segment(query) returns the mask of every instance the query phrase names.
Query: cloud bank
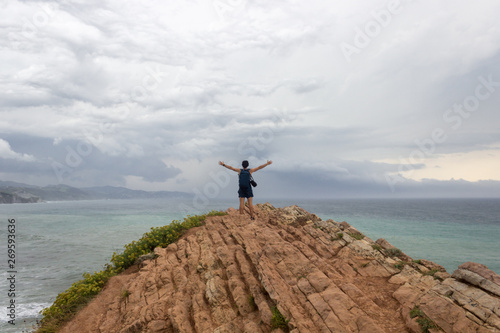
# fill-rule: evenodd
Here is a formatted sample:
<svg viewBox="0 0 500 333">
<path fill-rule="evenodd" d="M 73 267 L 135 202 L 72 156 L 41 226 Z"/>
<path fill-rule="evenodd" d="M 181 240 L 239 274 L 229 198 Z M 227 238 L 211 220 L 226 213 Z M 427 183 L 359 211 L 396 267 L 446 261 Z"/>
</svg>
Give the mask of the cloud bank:
<svg viewBox="0 0 500 333">
<path fill-rule="evenodd" d="M 218 160 L 230 161 L 237 166 L 246 158 L 254 167 L 272 158 L 273 165 L 255 175 L 262 180 L 257 191 L 274 196 L 430 196 L 500 196 L 500 127 L 498 107 L 500 100 L 500 25 L 497 20 L 500 4 L 494 0 L 477 2 L 365 1 L 351 3 L 315 1 L 297 2 L 202 0 L 172 4 L 154 0 L 137 3 L 118 1 L 72 3 L 49 1 L 11 1 L 2 5 L 0 91 L 0 179 L 43 185 L 61 183 L 76 186 L 113 185 L 148 190 L 201 191 L 211 181 L 209 175 L 219 172 Z M 236 182 L 233 174 L 230 185 L 221 186 L 219 195 L 233 196 Z"/>
</svg>

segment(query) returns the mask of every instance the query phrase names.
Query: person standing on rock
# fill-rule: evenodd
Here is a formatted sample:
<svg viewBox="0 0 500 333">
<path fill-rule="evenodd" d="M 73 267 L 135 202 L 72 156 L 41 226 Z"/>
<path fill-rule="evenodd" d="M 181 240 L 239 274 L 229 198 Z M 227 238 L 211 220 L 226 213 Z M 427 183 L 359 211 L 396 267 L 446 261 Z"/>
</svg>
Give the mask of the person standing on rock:
<svg viewBox="0 0 500 333">
<path fill-rule="evenodd" d="M 240 214 L 244 214 L 245 197 L 247 200 L 249 207 L 251 219 L 254 220 L 254 214 L 252 201 L 253 195 L 252 187 L 250 183 L 251 176 L 253 172 L 257 171 L 273 163 L 269 159 L 267 163 L 255 168 L 248 169 L 249 163 L 246 159 L 242 163 L 243 169 L 238 169 L 231 166 L 227 165 L 222 161 L 218 161 L 220 165 L 236 172 L 239 174 L 239 188 L 238 192 L 240 203 L 239 210 Z"/>
</svg>

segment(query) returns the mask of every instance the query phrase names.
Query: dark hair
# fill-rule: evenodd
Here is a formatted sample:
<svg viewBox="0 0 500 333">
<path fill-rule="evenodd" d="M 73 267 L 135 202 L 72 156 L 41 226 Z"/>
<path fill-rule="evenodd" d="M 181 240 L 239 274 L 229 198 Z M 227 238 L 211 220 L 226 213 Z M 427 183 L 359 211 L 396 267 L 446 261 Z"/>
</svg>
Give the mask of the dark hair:
<svg viewBox="0 0 500 333">
<path fill-rule="evenodd" d="M 245 159 L 242 163 L 243 168 L 245 169 L 249 166 L 249 162 L 246 160 Z"/>
</svg>

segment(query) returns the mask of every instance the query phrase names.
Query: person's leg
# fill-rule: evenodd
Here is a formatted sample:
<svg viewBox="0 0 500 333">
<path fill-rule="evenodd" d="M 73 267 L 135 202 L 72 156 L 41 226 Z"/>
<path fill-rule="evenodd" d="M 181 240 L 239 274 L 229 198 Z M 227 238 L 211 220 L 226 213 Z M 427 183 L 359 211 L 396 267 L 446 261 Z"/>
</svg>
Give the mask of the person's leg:
<svg viewBox="0 0 500 333">
<path fill-rule="evenodd" d="M 240 202 L 239 210 L 240 214 L 244 214 L 244 212 L 245 198 L 243 197 L 241 197 L 239 198 Z"/>
<path fill-rule="evenodd" d="M 250 212 L 251 219 L 252 218 L 254 218 L 254 214 L 252 200 L 254 198 L 250 197 L 247 199 L 248 201 Z"/>
</svg>

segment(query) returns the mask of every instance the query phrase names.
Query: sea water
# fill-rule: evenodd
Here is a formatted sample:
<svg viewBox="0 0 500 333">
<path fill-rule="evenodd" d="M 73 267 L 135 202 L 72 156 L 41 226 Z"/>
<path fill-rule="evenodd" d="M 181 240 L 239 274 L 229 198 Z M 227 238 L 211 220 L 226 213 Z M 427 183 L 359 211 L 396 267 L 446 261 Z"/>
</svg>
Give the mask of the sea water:
<svg viewBox="0 0 500 333">
<path fill-rule="evenodd" d="M 82 278 L 82 273 L 100 271 L 110 260 L 113 252 L 121 252 L 124 245 L 138 239 L 151 228 L 168 224 L 173 220 L 179 220 L 188 215 L 203 213 L 213 209 L 222 210 L 239 205 L 236 200 L 213 200 L 202 206 L 193 204 L 192 200 L 170 199 L 113 200 L 51 202 L 47 203 L 0 205 L 0 320 L 0 332 L 30 332 L 33 325 L 40 316 L 39 311 L 51 305 L 57 295 Z M 472 261 L 484 264 L 496 272 L 500 273 L 500 199 L 466 199 L 334 200 L 264 200 L 255 202 L 269 202 L 278 207 L 296 204 L 326 220 L 346 221 L 372 239 L 384 238 L 414 259 L 428 259 L 441 264 L 451 273 L 463 262 Z M 7 240 L 9 219 L 15 223 L 15 325 L 8 324 L 9 292 L 11 285 L 8 263 Z"/>
</svg>

